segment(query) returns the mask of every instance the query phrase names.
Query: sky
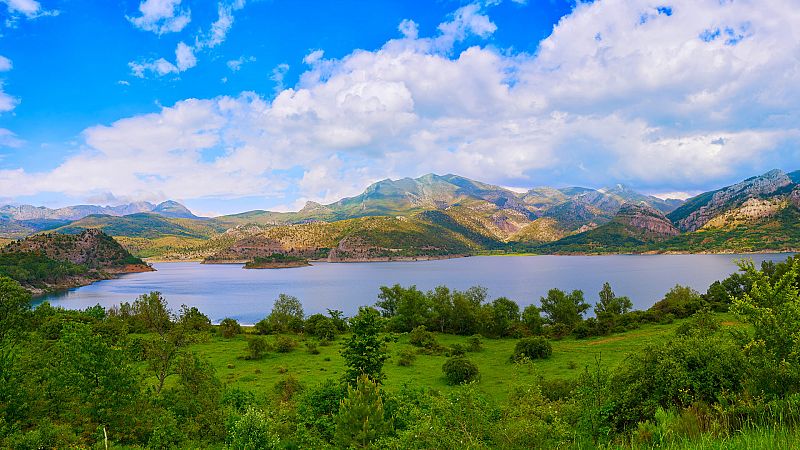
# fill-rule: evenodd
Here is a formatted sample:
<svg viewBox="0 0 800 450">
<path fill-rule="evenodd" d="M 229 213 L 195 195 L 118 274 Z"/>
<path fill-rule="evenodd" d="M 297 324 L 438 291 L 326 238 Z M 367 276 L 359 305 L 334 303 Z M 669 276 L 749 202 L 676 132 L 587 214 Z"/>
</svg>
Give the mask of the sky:
<svg viewBox="0 0 800 450">
<path fill-rule="evenodd" d="M 519 188 L 574 185 L 597 187 L 623 183 L 645 193 L 681 197 L 726 185 L 773 169 L 800 170 L 800 10 L 794 0 L 598 0 L 590 3 L 561 0 L 431 0 L 427 1 L 185 0 L 0 0 L 0 203 L 26 203 L 56 207 L 79 203 L 118 204 L 133 201 L 179 200 L 199 214 L 213 215 L 257 209 L 297 210 L 308 200 L 327 203 L 360 193 L 368 184 L 382 179 L 453 173 L 498 185 Z"/>
</svg>

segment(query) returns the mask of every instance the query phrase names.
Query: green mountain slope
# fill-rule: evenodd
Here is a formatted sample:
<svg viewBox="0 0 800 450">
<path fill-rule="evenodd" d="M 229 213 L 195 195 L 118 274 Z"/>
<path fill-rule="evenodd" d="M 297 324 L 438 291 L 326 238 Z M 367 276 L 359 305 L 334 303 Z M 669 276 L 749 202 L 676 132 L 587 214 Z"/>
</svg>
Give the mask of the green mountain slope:
<svg viewBox="0 0 800 450">
<path fill-rule="evenodd" d="M 107 235 L 118 236 L 155 239 L 166 236 L 174 236 L 206 239 L 223 231 L 227 228 L 212 219 L 200 219 L 170 218 L 151 213 L 138 213 L 124 216 L 91 215 L 54 230 L 54 231 L 67 234 L 75 234 L 87 229 L 102 229 Z"/>
</svg>

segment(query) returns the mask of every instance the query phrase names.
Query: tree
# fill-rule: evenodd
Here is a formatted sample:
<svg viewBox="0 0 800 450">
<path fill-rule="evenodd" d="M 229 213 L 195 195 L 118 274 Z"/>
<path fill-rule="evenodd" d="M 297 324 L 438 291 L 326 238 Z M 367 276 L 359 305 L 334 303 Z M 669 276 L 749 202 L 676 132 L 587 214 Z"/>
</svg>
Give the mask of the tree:
<svg viewBox="0 0 800 450">
<path fill-rule="evenodd" d="M 491 331 L 494 336 L 501 337 L 509 336 L 514 327 L 520 320 L 520 312 L 517 303 L 505 297 L 501 297 L 491 302 L 492 318 Z"/>
<path fill-rule="evenodd" d="M 352 333 L 346 342 L 345 347 L 341 352 L 347 366 L 344 377 L 348 383 L 355 384 L 359 376 L 366 373 L 371 379 L 380 382 L 384 377 L 382 370 L 384 363 L 389 357 L 385 344 L 388 339 L 379 337 L 382 327 L 380 315 L 374 308 L 366 307 L 360 307 L 357 315 L 350 319 L 350 326 Z"/>
<path fill-rule="evenodd" d="M 378 383 L 372 380 L 367 375 L 363 374 L 358 377 L 356 387 L 349 386 L 347 398 L 342 400 L 336 419 L 336 427 L 335 442 L 341 448 L 368 448 L 373 442 L 386 435 L 392 430 L 392 420 L 385 417 L 383 402 Z"/>
<path fill-rule="evenodd" d="M 280 294 L 278 298 L 275 302 L 272 311 L 268 317 L 268 321 L 273 332 L 289 332 L 287 331 L 300 332 L 303 328 L 304 312 L 301 302 L 295 297 L 284 294 Z"/>
<path fill-rule="evenodd" d="M 186 328 L 187 330 L 198 331 L 209 331 L 211 327 L 211 322 L 209 318 L 195 307 L 189 307 L 186 305 L 182 305 L 179 315 L 179 324 Z"/>
<path fill-rule="evenodd" d="M 383 316 L 391 319 L 389 323 L 389 328 L 396 331 L 406 332 L 426 323 L 429 316 L 430 309 L 427 296 L 414 286 L 408 288 L 404 288 L 398 284 L 396 284 L 390 288 L 385 286 L 380 287 L 379 301 L 376 303 L 376 307 L 381 308 Z"/>
<path fill-rule="evenodd" d="M 235 319 L 231 318 L 225 318 L 220 322 L 219 327 L 220 333 L 223 337 L 227 338 L 231 338 L 237 335 L 242 333 L 242 329 L 240 324 Z"/>
<path fill-rule="evenodd" d="M 0 341 L 15 334 L 24 328 L 30 316 L 30 306 L 31 296 L 19 283 L 12 279 L 4 276 L 0 276 Z"/>
<path fill-rule="evenodd" d="M 700 294 L 693 289 L 687 286 L 676 285 L 666 294 L 664 298 L 653 305 L 651 309 L 660 313 L 663 315 L 668 314 L 672 314 L 676 317 L 681 318 L 689 317 L 704 306 L 704 302 Z"/>
<path fill-rule="evenodd" d="M 255 407 L 249 406 L 246 411 L 239 419 L 234 421 L 229 430 L 229 444 L 232 449 L 239 450 L 266 449 L 277 449 L 280 443 L 280 438 L 276 430 L 277 426 L 269 414 Z"/>
<path fill-rule="evenodd" d="M 452 315 L 453 333 L 464 335 L 470 335 L 478 332 L 480 306 L 486 301 L 487 291 L 485 287 L 476 286 L 464 291 L 454 291 L 452 295 L 452 302 L 453 306 Z"/>
<path fill-rule="evenodd" d="M 451 322 L 453 307 L 450 290 L 445 286 L 438 286 L 427 293 L 428 301 L 431 307 L 430 328 L 443 333 L 451 328 Z"/>
<path fill-rule="evenodd" d="M 531 304 L 531 305 L 526 306 L 522 313 L 522 321 L 532 335 L 538 335 L 542 334 L 543 323 L 543 319 L 541 315 L 541 309 L 535 305 Z"/>
<path fill-rule="evenodd" d="M 594 310 L 598 323 L 597 323 L 600 335 L 611 331 L 615 325 L 619 316 L 629 312 L 633 307 L 632 301 L 627 296 L 617 297 L 611 288 L 610 284 L 607 281 L 599 293 L 599 300 L 596 304 Z"/>
<path fill-rule="evenodd" d="M 571 329 L 582 320 L 582 315 L 590 308 L 589 304 L 585 302 L 582 290 L 574 290 L 569 294 L 558 289 L 550 289 L 546 297 L 541 297 L 541 309 L 547 318 L 549 323 L 553 325 L 561 324 Z"/>
<path fill-rule="evenodd" d="M 144 294 L 137 298 L 132 307 L 134 320 L 138 322 L 147 330 L 163 335 L 171 328 L 173 317 L 167 306 L 167 302 L 162 296 L 160 292 L 154 291 L 148 294 Z"/>
<path fill-rule="evenodd" d="M 752 326 L 753 331 L 744 347 L 751 374 L 751 390 L 767 395 L 779 397 L 800 390 L 800 345 L 797 338 L 800 334 L 800 290 L 797 285 L 797 279 L 800 274 L 800 259 L 795 258 L 785 272 L 774 280 L 766 273 L 756 270 L 751 259 L 738 262 L 740 268 L 748 279 L 751 286 L 750 291 L 734 301 L 732 311 L 741 317 Z"/>
</svg>

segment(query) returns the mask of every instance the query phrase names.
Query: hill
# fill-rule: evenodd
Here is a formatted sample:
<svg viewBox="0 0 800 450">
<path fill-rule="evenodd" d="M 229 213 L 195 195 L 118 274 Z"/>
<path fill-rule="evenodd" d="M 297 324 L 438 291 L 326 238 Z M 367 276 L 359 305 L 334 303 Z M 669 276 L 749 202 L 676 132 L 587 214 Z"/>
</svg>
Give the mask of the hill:
<svg viewBox="0 0 800 450">
<path fill-rule="evenodd" d="M 73 235 L 53 233 L 37 235 L 9 243 L 0 249 L 0 273 L 15 279 L 32 291 L 38 292 L 77 286 L 108 278 L 121 273 L 150 271 L 154 270 L 140 259 L 133 256 L 111 237 L 98 230 L 87 230 L 79 234 Z"/>
<path fill-rule="evenodd" d="M 679 232 L 666 217 L 658 210 L 644 203 L 637 204 L 625 203 L 611 221 L 596 228 L 563 238 L 549 244 L 544 244 L 536 249 L 544 253 L 610 253 L 639 251 L 642 247 L 655 242 L 659 242 L 679 234 Z"/>
<path fill-rule="evenodd" d="M 170 218 L 187 218 L 194 219 L 198 218 L 182 204 L 170 200 L 155 205 L 148 202 L 138 202 L 115 206 L 77 205 L 54 209 L 29 205 L 8 205 L 0 206 L 0 237 L 19 238 L 42 231 L 54 229 L 89 216 L 109 216 L 118 217 L 141 213 L 149 213 Z"/>
</svg>

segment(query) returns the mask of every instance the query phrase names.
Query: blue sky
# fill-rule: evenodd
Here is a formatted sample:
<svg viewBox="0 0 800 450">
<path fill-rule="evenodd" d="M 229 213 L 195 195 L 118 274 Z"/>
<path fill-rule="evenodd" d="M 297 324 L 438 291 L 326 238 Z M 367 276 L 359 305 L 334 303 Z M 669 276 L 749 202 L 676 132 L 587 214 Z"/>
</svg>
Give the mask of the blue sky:
<svg viewBox="0 0 800 450">
<path fill-rule="evenodd" d="M 166 0 L 90 2 L 64 0 L 0 0 L 0 197 L 2 201 L 60 206 L 79 202 L 118 203 L 133 200 L 179 199 L 200 213 L 213 214 L 255 209 L 297 209 L 307 200 L 326 202 L 357 193 L 378 179 L 451 172 L 506 186 L 571 185 L 603 186 L 621 181 L 650 193 L 685 195 L 735 181 L 772 168 L 798 169 L 798 36 L 798 16 L 790 2 L 650 1 L 575 3 L 561 0 L 493 1 L 208 1 Z"/>
</svg>

